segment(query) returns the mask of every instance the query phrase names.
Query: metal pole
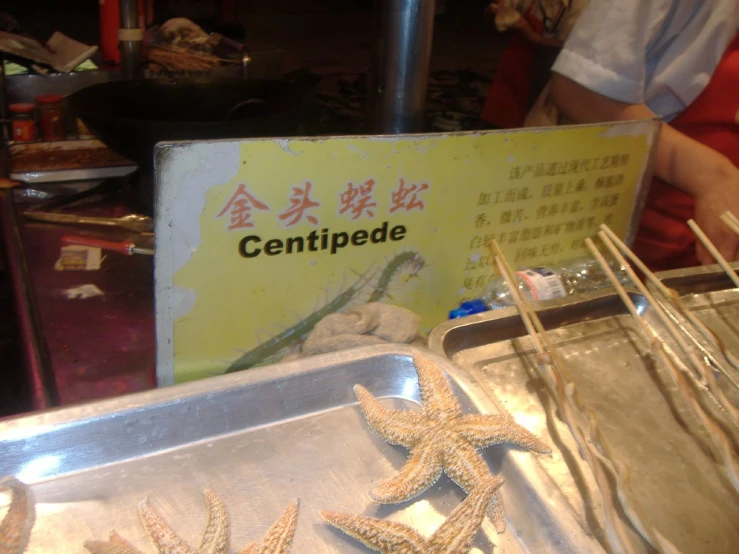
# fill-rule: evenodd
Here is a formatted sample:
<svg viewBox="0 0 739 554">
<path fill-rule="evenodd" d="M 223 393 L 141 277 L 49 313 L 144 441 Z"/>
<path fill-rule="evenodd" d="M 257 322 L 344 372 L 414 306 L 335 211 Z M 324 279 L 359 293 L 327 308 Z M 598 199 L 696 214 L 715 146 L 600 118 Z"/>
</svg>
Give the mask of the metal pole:
<svg viewBox="0 0 739 554">
<path fill-rule="evenodd" d="M 380 0 L 380 26 L 371 79 L 370 107 L 373 132 L 383 134 L 411 133 L 423 131 L 424 125 L 427 89 L 435 10 L 435 0 Z"/>
<path fill-rule="evenodd" d="M 139 28 L 138 0 L 119 0 L 120 18 L 120 27 L 118 35 L 121 51 L 121 70 L 123 79 L 132 79 L 135 68 L 141 63 L 143 55 L 143 47 L 144 29 Z"/>
</svg>

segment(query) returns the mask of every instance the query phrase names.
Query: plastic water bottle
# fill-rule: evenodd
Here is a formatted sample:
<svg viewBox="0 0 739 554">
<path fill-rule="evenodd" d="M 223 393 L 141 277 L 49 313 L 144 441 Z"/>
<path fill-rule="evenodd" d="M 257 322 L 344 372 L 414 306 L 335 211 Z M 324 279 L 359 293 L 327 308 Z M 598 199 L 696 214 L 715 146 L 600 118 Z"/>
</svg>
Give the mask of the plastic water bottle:
<svg viewBox="0 0 739 554">
<path fill-rule="evenodd" d="M 529 302 L 563 298 L 569 295 L 585 293 L 611 287 L 610 281 L 595 259 L 586 257 L 574 259 L 556 266 L 527 268 L 516 272 L 519 291 Z M 502 275 L 489 283 L 480 298 L 463 303 L 449 314 L 450 319 L 515 305 L 515 301 Z M 628 284 L 628 277 L 614 260 L 609 260 L 610 266 L 622 284 Z"/>
</svg>

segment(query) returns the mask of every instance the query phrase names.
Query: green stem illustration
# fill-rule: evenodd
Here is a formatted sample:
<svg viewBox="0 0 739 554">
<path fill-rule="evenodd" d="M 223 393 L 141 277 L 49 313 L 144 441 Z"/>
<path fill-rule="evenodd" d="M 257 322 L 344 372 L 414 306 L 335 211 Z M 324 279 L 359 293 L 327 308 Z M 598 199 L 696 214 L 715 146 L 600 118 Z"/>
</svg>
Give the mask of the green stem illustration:
<svg viewBox="0 0 739 554">
<path fill-rule="evenodd" d="M 324 306 L 293 326 L 257 346 L 233 362 L 224 373 L 230 373 L 251 368 L 260 363 L 276 361 L 280 354 L 284 349 L 305 338 L 319 321 L 329 314 L 339 311 L 351 302 L 353 298 L 367 286 L 367 280 L 362 276 L 352 285 Z M 423 263 L 419 254 L 415 252 L 404 252 L 394 257 L 383 270 L 371 295 L 368 302 L 378 302 L 385 296 L 393 278 L 403 265 L 409 263 Z"/>
</svg>

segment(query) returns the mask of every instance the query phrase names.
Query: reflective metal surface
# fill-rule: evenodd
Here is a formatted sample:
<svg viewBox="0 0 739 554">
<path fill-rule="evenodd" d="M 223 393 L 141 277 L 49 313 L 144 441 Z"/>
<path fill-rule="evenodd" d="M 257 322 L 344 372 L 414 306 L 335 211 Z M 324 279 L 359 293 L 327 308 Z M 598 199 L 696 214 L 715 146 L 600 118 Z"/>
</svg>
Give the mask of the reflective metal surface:
<svg viewBox="0 0 739 554">
<path fill-rule="evenodd" d="M 617 456 L 630 467 L 632 491 L 653 525 L 685 554 L 709 552 L 713 554 L 735 552 L 739 539 L 739 503 L 735 492 L 710 454 L 709 440 L 663 368 L 654 362 L 637 324 L 628 314 L 616 294 L 606 291 L 536 304 L 539 315 L 566 360 L 583 403 L 595 412 L 603 435 Z M 431 350 L 446 355 L 469 372 L 485 388 L 491 390 L 515 419 L 556 446 L 553 456 L 538 460 L 599 538 L 603 528 L 599 497 L 592 476 L 580 457 L 569 430 L 555 413 L 554 405 L 535 369 L 535 352 L 514 307 L 443 323 L 432 332 L 429 343 Z M 643 317 L 665 339 L 667 334 L 640 295 L 631 294 Z M 738 433 L 713 402 L 709 411 L 732 429 L 735 442 Z M 736 389 L 730 399 L 739 406 Z M 668 347 L 677 352 L 674 342 L 667 340 Z"/>
<path fill-rule="evenodd" d="M 382 0 L 376 4 L 380 11 L 379 37 L 376 48 L 373 72 L 373 89 L 371 93 L 373 132 L 382 134 L 414 133 L 423 131 L 425 115 L 426 97 L 434 21 L 435 0 Z"/>
<path fill-rule="evenodd" d="M 739 290 L 735 289 L 684 296 L 683 302 L 705 325 L 719 337 L 724 345 L 735 357 L 739 357 Z"/>
<path fill-rule="evenodd" d="M 152 551 L 136 513 L 137 505 L 147 494 L 152 504 L 192 544 L 198 544 L 205 522 L 202 489 L 207 486 L 223 497 L 231 515 L 233 548 L 240 548 L 266 530 L 294 496 L 302 500 L 293 553 L 368 552 L 364 547 L 323 523 L 317 512 L 324 508 L 382 517 L 410 524 L 426 535 L 433 531 L 463 498 L 462 490 L 445 478 L 413 502 L 379 507 L 370 502 L 366 493 L 381 481 L 393 476 L 406 460 L 406 450 L 388 445 L 366 427 L 351 387 L 362 383 L 387 406 L 418 409 L 418 392 L 411 347 L 382 346 L 314 357 L 104 401 L 0 422 L 0 474 L 13 474 L 31 484 L 37 500 L 38 517 L 29 552 L 81 552 L 85 539 L 106 539 L 113 528 L 143 551 Z M 507 480 L 502 490 L 508 517 L 508 531 L 498 536 L 486 520 L 472 552 L 494 552 L 517 553 L 587 553 L 600 551 L 598 544 L 584 533 L 576 517 L 533 455 L 499 446 L 486 449 L 486 461 Z M 496 412 L 496 404 L 476 381 L 445 359 L 429 354 L 450 376 L 464 411 Z"/>
<path fill-rule="evenodd" d="M 0 239 L 4 253 L 4 270 L 12 288 L 18 324 L 19 340 L 22 346 L 23 367 L 27 381 L 29 400 L 28 404 L 38 411 L 58 404 L 58 391 L 49 369 L 49 354 L 47 346 L 41 338 L 38 306 L 30 285 L 29 271 L 25 261 L 23 245 L 13 204 L 13 197 L 9 191 L 0 191 Z M 4 451 L 0 446 L 0 457 Z M 11 368 L 4 368 L 6 372 Z"/>
<path fill-rule="evenodd" d="M 730 289 L 734 284 L 724 272 L 719 265 L 715 264 L 714 265 L 702 266 L 660 272 L 656 273 L 656 277 L 660 279 L 664 285 L 677 291 L 680 295 L 693 294 Z M 739 262 L 733 262 L 731 265 L 735 271 L 739 271 Z"/>
</svg>

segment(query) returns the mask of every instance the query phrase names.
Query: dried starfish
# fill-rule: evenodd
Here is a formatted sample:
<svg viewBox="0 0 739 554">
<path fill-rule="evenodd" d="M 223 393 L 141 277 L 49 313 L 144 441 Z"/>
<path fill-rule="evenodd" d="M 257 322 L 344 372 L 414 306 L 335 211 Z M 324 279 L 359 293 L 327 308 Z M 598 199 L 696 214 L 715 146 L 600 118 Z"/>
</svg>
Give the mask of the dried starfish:
<svg viewBox="0 0 739 554">
<path fill-rule="evenodd" d="M 400 503 L 416 497 L 435 483 L 443 471 L 468 494 L 479 482 L 491 476 L 489 468 L 477 449 L 502 443 L 514 444 L 539 453 L 551 453 L 550 448 L 531 433 L 515 423 L 510 416 L 477 414 L 464 415 L 444 373 L 424 357 L 417 355 L 412 360 L 417 371 L 424 412 L 384 409 L 364 387 L 356 385 L 354 390 L 369 426 L 389 443 L 410 449 L 410 456 L 398 475 L 370 492 L 370 497 L 378 503 Z M 492 498 L 489 515 L 499 534 L 505 530 L 505 517 L 500 493 L 496 492 Z"/>
<path fill-rule="evenodd" d="M 230 550 L 230 526 L 228 513 L 224 503 L 214 492 L 204 491 L 206 506 L 206 529 L 199 548 L 195 550 L 178 536 L 169 526 L 148 504 L 146 498 L 139 506 L 139 514 L 152 541 L 160 554 L 228 554 Z M 260 540 L 249 544 L 238 554 L 285 554 L 289 551 L 297 524 L 298 508 L 298 499 L 292 501 L 282 515 Z M 84 545 L 92 554 L 143 554 L 113 530 L 108 541 L 86 541 Z"/>
<path fill-rule="evenodd" d="M 297 523 L 299 504 L 298 500 L 296 499 L 291 502 L 277 521 L 272 525 L 261 539 L 248 544 L 239 554 L 285 554 L 290 550 Z"/>
<path fill-rule="evenodd" d="M 373 550 L 387 554 L 464 554 L 470 550 L 474 538 L 484 518 L 486 509 L 492 497 L 504 481 L 490 477 L 486 482 L 476 487 L 465 500 L 456 507 L 442 525 L 427 540 L 412 528 L 403 524 L 373 518 L 328 511 L 320 512 L 321 516 L 332 525 Z"/>
<path fill-rule="evenodd" d="M 29 487 L 13 476 L 0 479 L 0 490 L 10 490 L 12 494 L 12 499 L 6 515 L 0 524 L 0 554 L 22 554 L 28 545 L 32 529 L 36 519 L 35 507 L 33 495 Z"/>
</svg>

